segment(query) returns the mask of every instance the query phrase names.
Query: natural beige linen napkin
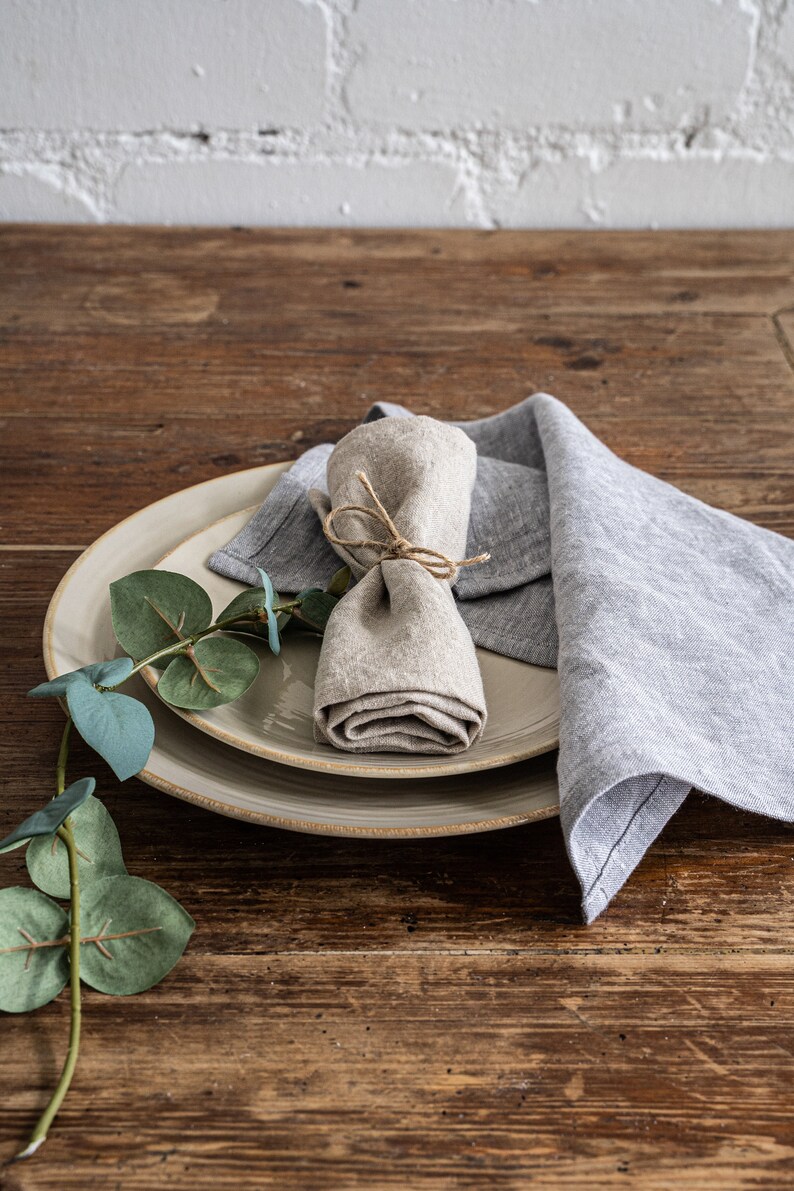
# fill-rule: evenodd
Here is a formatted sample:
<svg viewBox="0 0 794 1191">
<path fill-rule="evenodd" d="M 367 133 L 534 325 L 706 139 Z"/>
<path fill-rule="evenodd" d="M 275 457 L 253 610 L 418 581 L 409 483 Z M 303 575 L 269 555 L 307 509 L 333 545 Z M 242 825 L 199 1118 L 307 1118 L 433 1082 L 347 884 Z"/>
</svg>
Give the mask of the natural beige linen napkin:
<svg viewBox="0 0 794 1191">
<path fill-rule="evenodd" d="M 456 574 L 439 579 L 427 567 L 445 568 L 428 553 L 394 558 L 394 540 L 380 520 L 342 506 L 357 505 L 375 509 L 376 497 L 403 539 L 403 553 L 409 544 L 458 562 L 464 557 L 477 462 L 475 445 L 462 431 L 428 417 L 405 419 L 389 418 L 356 427 L 335 446 L 327 465 L 328 495 L 315 488 L 310 493 L 311 503 L 323 521 L 333 509 L 328 531 L 348 544 L 333 544 L 358 581 L 333 611 L 324 635 L 315 686 L 314 727 L 316 739 L 350 752 L 407 752 L 425 754 L 456 754 L 478 740 L 487 718 L 484 694 L 473 642 L 457 610 L 450 586 Z"/>
</svg>

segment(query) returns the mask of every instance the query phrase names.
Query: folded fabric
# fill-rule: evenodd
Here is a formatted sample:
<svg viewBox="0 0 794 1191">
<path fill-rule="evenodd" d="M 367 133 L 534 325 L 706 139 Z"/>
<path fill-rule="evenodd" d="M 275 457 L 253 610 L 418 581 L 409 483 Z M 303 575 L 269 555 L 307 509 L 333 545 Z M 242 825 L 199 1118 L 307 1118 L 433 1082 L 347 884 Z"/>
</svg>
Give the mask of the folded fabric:
<svg viewBox="0 0 794 1191">
<path fill-rule="evenodd" d="M 491 555 L 488 564 L 460 571 L 453 588 L 460 613 L 476 645 L 539 666 L 556 667 L 557 639 L 551 576 L 548 492 L 542 452 L 527 431 L 526 402 L 495 417 L 467 423 L 447 423 L 464 431 L 478 449 L 476 477 L 465 554 L 472 557 L 486 551 Z M 209 567 L 226 576 L 254 586 L 259 582 L 257 565 L 268 571 L 279 591 L 292 592 L 329 580 L 340 564 L 309 501 L 308 493 L 313 487 L 327 492 L 326 466 L 334 445 L 322 444 L 305 452 L 281 479 L 242 531 L 209 559 Z M 387 402 L 372 406 L 363 424 L 389 417 L 414 418 L 407 409 Z"/>
<path fill-rule="evenodd" d="M 314 726 L 316 740 L 350 752 L 397 752 L 453 754 L 467 748 L 480 736 L 486 719 L 485 697 L 473 642 L 456 608 L 450 585 L 463 561 L 476 463 L 475 446 L 463 432 L 428 417 L 385 419 L 361 426 L 342 438 L 327 461 L 327 492 L 314 488 L 308 495 L 339 555 L 351 568 L 356 584 L 334 609 L 324 633 L 315 685 Z"/>
<path fill-rule="evenodd" d="M 490 550 L 491 562 L 460 575 L 455 589 L 461 612 L 477 643 L 528 661 L 557 660 L 561 692 L 561 735 L 558 767 L 562 827 L 569 856 L 581 885 L 584 917 L 589 922 L 603 910 L 693 785 L 747 810 L 794 822 L 794 740 L 792 706 L 794 683 L 794 542 L 704 504 L 615 457 L 555 398 L 540 393 L 500 415 L 460 425 L 477 446 L 479 456 L 467 553 Z M 317 578 L 309 563 L 330 574 L 336 564 L 309 503 L 301 465 L 321 482 L 328 449 L 316 448 L 289 472 L 244 531 L 210 562 L 216 570 L 250 582 L 261 564 L 284 590 L 296 590 Z M 369 417 L 405 416 L 408 412 L 381 405 Z"/>
</svg>

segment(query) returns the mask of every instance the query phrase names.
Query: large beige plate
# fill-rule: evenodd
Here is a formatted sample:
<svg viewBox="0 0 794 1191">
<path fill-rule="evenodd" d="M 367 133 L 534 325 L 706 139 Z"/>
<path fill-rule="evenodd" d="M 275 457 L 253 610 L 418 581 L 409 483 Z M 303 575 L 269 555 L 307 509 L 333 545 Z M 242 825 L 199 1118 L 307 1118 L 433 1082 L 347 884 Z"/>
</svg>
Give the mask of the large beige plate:
<svg viewBox="0 0 794 1191">
<path fill-rule="evenodd" d="M 232 817 L 301 831 L 345 835 L 414 837 L 490 830 L 552 816 L 558 811 L 554 753 L 464 778 L 443 777 L 429 782 L 396 782 L 372 778 L 312 774 L 298 768 L 276 764 L 224 745 L 191 727 L 161 704 L 142 680 L 135 678 L 124 688 L 147 704 L 155 720 L 156 742 L 142 778 L 163 791 Z M 108 590 L 110 582 L 133 570 L 149 567 L 188 535 L 199 531 L 214 519 L 255 504 L 285 465 L 254 469 L 211 480 L 156 502 L 111 529 L 76 560 L 53 595 L 45 623 L 43 647 L 46 671 L 49 677 L 119 654 L 111 629 Z"/>
<path fill-rule="evenodd" d="M 238 701 L 215 709 L 195 712 L 173 709 L 194 726 L 232 746 L 276 762 L 330 773 L 400 779 L 444 776 L 503 766 L 557 748 L 559 726 L 559 685 L 556 671 L 526 664 L 486 650 L 478 650 L 488 710 L 488 723 L 481 739 L 466 752 L 453 757 L 380 753 L 364 755 L 347 754 L 313 740 L 313 691 L 320 646 L 317 636 L 293 635 L 277 659 L 265 647 L 246 639 L 261 655 L 260 677 Z M 221 519 L 183 541 L 158 562 L 158 567 L 190 576 L 208 591 L 218 613 L 241 591 L 240 585 L 207 569 L 207 558 L 240 531 L 255 510 L 254 506 Z M 159 673 L 150 668 L 143 675 L 154 689 Z"/>
</svg>

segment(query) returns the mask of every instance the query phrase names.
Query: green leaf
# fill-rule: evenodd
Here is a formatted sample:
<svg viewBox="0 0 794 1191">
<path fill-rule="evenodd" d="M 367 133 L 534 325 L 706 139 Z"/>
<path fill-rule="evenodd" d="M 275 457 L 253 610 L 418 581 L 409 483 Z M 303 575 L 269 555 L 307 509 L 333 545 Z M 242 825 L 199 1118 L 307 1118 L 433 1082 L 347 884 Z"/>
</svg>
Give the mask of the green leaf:
<svg viewBox="0 0 794 1191">
<path fill-rule="evenodd" d="M 272 583 L 267 573 L 262 568 L 256 567 L 262 581 L 265 594 L 265 604 L 268 622 L 268 641 L 272 652 L 278 656 L 280 650 L 280 642 L 277 619 L 273 609 L 275 594 Z"/>
<path fill-rule="evenodd" d="M 171 970 L 182 954 L 195 926 L 193 919 L 167 892 L 155 884 L 140 878 L 125 875 L 110 877 L 94 882 L 81 897 L 81 926 L 83 939 L 99 936 L 101 945 L 112 954 L 110 960 L 95 943 L 84 943 L 81 949 L 81 977 L 90 986 L 102 992 L 117 995 L 128 995 L 144 991 L 157 983 Z M 126 938 L 111 938 L 124 933 Z"/>
<path fill-rule="evenodd" d="M 175 706 L 190 709 L 209 709 L 235 700 L 247 690 L 256 678 L 259 670 L 259 659 L 250 648 L 238 640 L 218 636 L 206 638 L 198 642 L 192 651 L 192 656 L 178 656 L 172 661 L 159 681 L 157 689 L 163 699 Z"/>
<path fill-rule="evenodd" d="M 66 696 L 70 713 L 80 734 L 111 766 L 121 781 L 138 772 L 144 767 L 154 742 L 154 726 L 150 713 L 138 700 L 111 690 L 98 690 L 97 686 L 111 686 L 123 681 L 133 669 L 132 660 L 128 657 L 91 665 L 58 677 L 28 692 L 35 697 L 50 695 Z"/>
<path fill-rule="evenodd" d="M 268 639 L 268 616 L 265 604 L 264 592 L 262 588 L 249 588 L 239 593 L 222 612 L 218 618 L 219 621 L 225 621 L 234 616 L 249 616 L 253 613 L 257 615 L 257 620 L 242 620 L 235 624 L 227 626 L 225 631 L 255 636 L 259 639 Z"/>
<path fill-rule="evenodd" d="M 187 577 L 173 572 L 154 570 L 146 570 L 132 573 L 110 585 L 112 621 L 117 640 L 134 659 L 140 660 L 178 640 L 200 631 L 208 626 L 212 619 L 212 606 L 210 598 L 201 586 Z"/>
<path fill-rule="evenodd" d="M 73 683 L 80 682 L 100 686 L 115 686 L 124 681 L 129 675 L 133 667 L 132 659 L 125 657 L 104 662 L 95 663 L 57 677 L 35 687 L 27 693 L 32 697 L 65 696 Z"/>
<path fill-rule="evenodd" d="M 5 854 L 23 846 L 27 842 L 27 839 L 22 839 L 10 844 L 0 847 L 0 854 Z"/>
<path fill-rule="evenodd" d="M 280 632 L 285 628 L 291 617 L 290 612 L 285 610 L 274 612 L 274 606 L 279 600 L 278 594 L 273 591 L 270 602 L 270 610 L 267 606 L 267 588 L 249 588 L 238 594 L 217 618 L 224 621 L 233 616 L 242 616 L 258 613 L 256 621 L 243 621 L 227 627 L 226 631 L 255 636 L 260 639 L 267 639 L 271 650 L 276 653 L 280 652 Z M 273 641 L 277 641 L 277 648 L 273 648 Z"/>
<path fill-rule="evenodd" d="M 71 825 L 78 853 L 78 866 L 81 889 L 85 890 L 91 883 L 109 876 L 126 873 L 117 829 L 109 812 L 100 800 L 91 796 L 71 815 Z M 71 896 L 67 851 L 64 843 L 56 836 L 32 839 L 26 854 L 26 864 L 31 878 L 36 886 L 51 897 L 67 899 Z"/>
<path fill-rule="evenodd" d="M 266 622 L 266 613 L 264 593 L 263 588 L 247 588 L 239 593 L 224 609 L 218 617 L 218 621 L 225 621 L 233 617 L 249 615 L 253 613 L 261 613 L 261 622 Z M 253 622 L 248 626 L 253 628 Z"/>
<path fill-rule="evenodd" d="M 77 781 L 64 790 L 62 794 L 48 802 L 44 807 L 27 818 L 0 842 L 0 849 L 12 844 L 37 836 L 51 836 L 77 807 L 81 806 L 92 793 L 95 787 L 95 778 L 85 778 Z"/>
<path fill-rule="evenodd" d="M 275 594 L 272 582 L 268 574 L 261 567 L 256 567 L 258 573 L 262 581 L 262 586 L 265 593 L 265 601 L 266 607 L 272 609 L 274 601 Z"/>
<path fill-rule="evenodd" d="M 150 711 L 139 701 L 129 696 L 111 691 L 99 691 L 87 682 L 74 682 L 67 689 L 67 703 L 76 727 L 82 737 L 112 768 L 120 780 L 125 780 L 143 769 L 153 746 L 155 730 Z"/>
<path fill-rule="evenodd" d="M 327 587 L 327 593 L 338 598 L 345 594 L 349 585 L 351 577 L 351 570 L 349 566 L 345 565 L 334 573 Z"/>
<path fill-rule="evenodd" d="M 301 605 L 295 609 L 294 616 L 303 623 L 320 632 L 324 631 L 330 616 L 339 601 L 336 597 L 317 588 L 309 588 L 300 593 Z"/>
<path fill-rule="evenodd" d="M 69 931 L 69 920 L 64 910 L 39 891 L 18 887 L 0 889 L 0 1009 L 13 1013 L 27 1012 L 48 1003 L 62 991 L 69 978 L 68 958 L 64 945 L 33 948 L 32 942 L 45 942 L 63 938 Z M 23 950 L 8 951 L 21 946 Z"/>
</svg>

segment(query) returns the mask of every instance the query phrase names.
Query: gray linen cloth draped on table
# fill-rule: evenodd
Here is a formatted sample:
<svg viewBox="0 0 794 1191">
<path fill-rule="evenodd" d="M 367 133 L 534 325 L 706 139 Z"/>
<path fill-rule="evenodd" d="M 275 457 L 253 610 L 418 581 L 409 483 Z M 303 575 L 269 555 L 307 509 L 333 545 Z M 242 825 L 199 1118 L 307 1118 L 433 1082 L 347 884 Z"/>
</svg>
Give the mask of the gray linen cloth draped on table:
<svg viewBox="0 0 794 1191">
<path fill-rule="evenodd" d="M 620 460 L 557 399 L 539 393 L 499 415 L 458 425 L 477 445 L 478 459 L 466 554 L 490 551 L 491 562 L 460 572 L 455 588 L 459 611 L 476 644 L 535 664 L 558 667 L 561 693 L 559 776 L 562 827 L 570 860 L 581 885 L 584 918 L 590 922 L 604 909 L 693 786 L 739 807 L 788 821 L 794 820 L 794 542 L 701 502 Z M 280 481 L 242 532 L 209 560 L 214 570 L 247 583 L 257 583 L 256 565 L 267 570 L 279 590 L 294 591 L 330 576 L 339 563 L 307 498 L 310 487 L 324 487 L 330 444 L 309 450 Z M 382 404 L 371 409 L 368 419 L 413 416 L 401 407 Z"/>
</svg>

